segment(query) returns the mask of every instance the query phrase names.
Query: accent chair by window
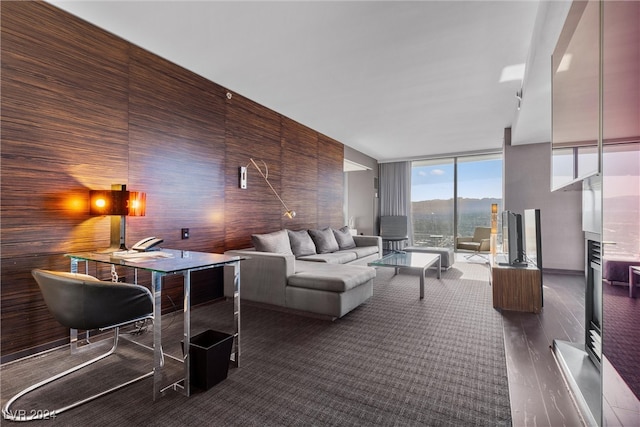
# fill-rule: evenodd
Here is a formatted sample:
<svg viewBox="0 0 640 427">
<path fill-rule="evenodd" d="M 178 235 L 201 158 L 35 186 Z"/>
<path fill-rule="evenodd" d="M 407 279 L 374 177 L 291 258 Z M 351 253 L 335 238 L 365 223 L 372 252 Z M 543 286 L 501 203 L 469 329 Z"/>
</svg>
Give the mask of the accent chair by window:
<svg viewBox="0 0 640 427">
<path fill-rule="evenodd" d="M 462 236 L 456 238 L 456 250 L 471 251 L 472 253 L 466 258 L 470 258 L 477 255 L 490 252 L 490 247 L 491 227 L 476 227 L 473 236 Z"/>
</svg>

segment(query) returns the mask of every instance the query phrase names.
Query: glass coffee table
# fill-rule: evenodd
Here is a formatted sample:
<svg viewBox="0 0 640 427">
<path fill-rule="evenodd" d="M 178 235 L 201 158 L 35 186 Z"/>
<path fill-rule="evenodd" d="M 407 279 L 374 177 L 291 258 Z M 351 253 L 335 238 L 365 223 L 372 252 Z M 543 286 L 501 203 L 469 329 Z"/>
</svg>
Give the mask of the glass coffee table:
<svg viewBox="0 0 640 427">
<path fill-rule="evenodd" d="M 395 274 L 398 274 L 400 268 L 404 268 L 420 272 L 420 299 L 424 299 L 424 286 L 425 276 L 427 269 L 434 266 L 437 267 L 437 278 L 441 279 L 441 260 L 439 254 L 432 254 L 413 252 L 393 252 L 375 261 L 368 263 L 369 266 L 378 267 L 390 267 L 395 268 Z"/>
</svg>

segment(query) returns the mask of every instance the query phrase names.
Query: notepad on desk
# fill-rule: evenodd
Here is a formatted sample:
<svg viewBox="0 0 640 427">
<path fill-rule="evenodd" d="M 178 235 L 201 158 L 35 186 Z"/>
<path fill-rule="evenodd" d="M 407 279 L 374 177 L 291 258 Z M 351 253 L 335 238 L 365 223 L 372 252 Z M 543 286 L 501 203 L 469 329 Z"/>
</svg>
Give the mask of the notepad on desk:
<svg viewBox="0 0 640 427">
<path fill-rule="evenodd" d="M 120 258 L 132 261 L 139 261 L 156 259 L 163 258 L 171 258 L 174 256 L 171 254 L 166 252 L 160 251 L 138 252 L 140 251 L 120 251 L 116 252 L 112 252 L 112 256 L 116 258 Z"/>
</svg>

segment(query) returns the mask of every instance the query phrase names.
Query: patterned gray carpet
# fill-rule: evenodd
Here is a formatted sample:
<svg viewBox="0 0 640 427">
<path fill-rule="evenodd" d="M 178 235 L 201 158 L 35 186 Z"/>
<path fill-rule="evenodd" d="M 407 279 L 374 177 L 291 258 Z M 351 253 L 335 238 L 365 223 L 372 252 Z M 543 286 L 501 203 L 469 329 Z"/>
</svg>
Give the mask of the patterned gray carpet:
<svg viewBox="0 0 640 427">
<path fill-rule="evenodd" d="M 249 304 L 242 305 L 242 368 L 230 369 L 228 379 L 206 392 L 197 392 L 189 398 L 170 392 L 154 403 L 151 398 L 151 379 L 147 379 L 81 407 L 59 415 L 54 422 L 58 425 L 83 426 L 143 425 L 154 426 L 188 425 L 295 426 L 325 425 L 348 426 L 376 425 L 389 426 L 421 425 L 434 426 L 511 426 L 511 419 L 501 317 L 492 307 L 487 265 L 459 263 L 438 281 L 432 271 L 428 273 L 424 300 L 419 300 L 418 277 L 401 274 L 393 277 L 393 269 L 379 269 L 372 300 L 334 322 L 270 310 Z M 47 409 L 59 404 L 70 395 L 87 395 L 87 387 L 101 386 L 141 365 L 139 357 L 144 354 L 130 343 L 122 344 L 120 360 L 103 363 L 99 373 L 86 374 L 15 405 L 15 409 L 31 409 L 29 400 L 37 399 L 37 408 Z M 9 364 L 2 367 L 2 404 L 19 387 L 29 384 L 49 370 L 56 372 L 70 359 L 68 352 L 56 351 L 27 361 Z M 165 337 L 181 328 L 179 316 L 162 320 Z M 193 330 L 199 330 L 202 320 L 193 321 Z M 103 376 L 107 363 L 114 368 Z"/>
</svg>

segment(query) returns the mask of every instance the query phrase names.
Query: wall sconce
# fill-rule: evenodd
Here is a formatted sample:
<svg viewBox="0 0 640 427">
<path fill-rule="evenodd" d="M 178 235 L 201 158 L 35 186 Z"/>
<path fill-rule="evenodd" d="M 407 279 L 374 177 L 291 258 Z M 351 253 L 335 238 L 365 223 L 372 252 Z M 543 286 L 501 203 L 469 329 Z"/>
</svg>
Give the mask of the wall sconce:
<svg viewBox="0 0 640 427">
<path fill-rule="evenodd" d="M 494 259 L 497 251 L 497 227 L 498 205 L 493 203 L 491 206 L 491 227 L 490 244 L 490 248 L 491 254 Z"/>
<path fill-rule="evenodd" d="M 126 216 L 145 216 L 146 210 L 146 193 L 126 190 L 126 185 L 114 184 L 111 190 L 90 190 L 90 215 L 106 215 L 111 216 L 111 233 L 110 246 L 108 249 L 99 251 L 105 253 L 127 250 L 125 242 L 126 232 Z"/>
<path fill-rule="evenodd" d="M 269 187 L 278 199 L 285 209 L 285 213 L 283 215 L 291 219 L 296 216 L 296 212 L 289 209 L 285 203 L 271 184 L 268 179 L 268 168 L 265 162 L 261 161 L 264 166 L 264 173 L 262 170 L 252 158 L 250 158 L 250 163 L 246 166 L 241 166 L 239 169 L 239 186 L 242 190 L 247 188 L 247 174 L 249 165 L 253 165 L 263 178 Z"/>
</svg>

